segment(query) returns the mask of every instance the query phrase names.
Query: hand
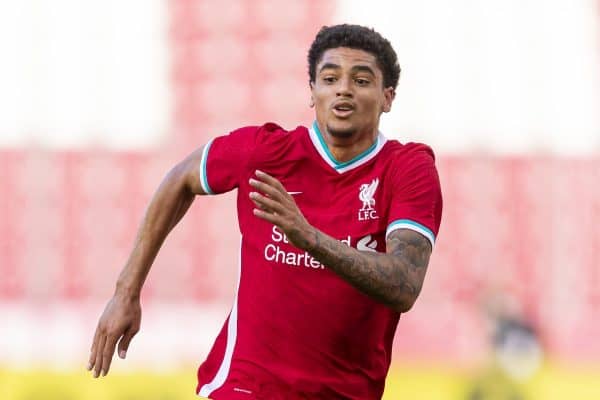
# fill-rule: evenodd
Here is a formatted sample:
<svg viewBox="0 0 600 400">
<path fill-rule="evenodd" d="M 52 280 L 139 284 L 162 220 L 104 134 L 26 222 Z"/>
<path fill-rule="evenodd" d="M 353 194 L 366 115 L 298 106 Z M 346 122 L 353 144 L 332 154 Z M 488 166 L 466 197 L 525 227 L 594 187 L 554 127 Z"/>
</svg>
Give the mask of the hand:
<svg viewBox="0 0 600 400">
<path fill-rule="evenodd" d="M 94 377 L 104 376 L 108 373 L 117 342 L 119 342 L 118 348 L 119 356 L 124 359 L 131 340 L 135 334 L 139 331 L 141 320 L 141 307 L 138 298 L 132 300 L 116 294 L 108 303 L 100 319 L 95 333 L 88 365 L 87 369 L 90 370 L 94 369 Z"/>
<path fill-rule="evenodd" d="M 250 179 L 250 185 L 260 192 L 251 192 L 249 196 L 257 207 L 253 211 L 254 215 L 274 224 L 284 232 L 292 244 L 301 249 L 306 250 L 310 248 L 315 236 L 315 230 L 307 221 L 297 206 L 293 198 L 277 179 L 261 171 L 256 170 L 256 177 L 259 179 Z"/>
</svg>

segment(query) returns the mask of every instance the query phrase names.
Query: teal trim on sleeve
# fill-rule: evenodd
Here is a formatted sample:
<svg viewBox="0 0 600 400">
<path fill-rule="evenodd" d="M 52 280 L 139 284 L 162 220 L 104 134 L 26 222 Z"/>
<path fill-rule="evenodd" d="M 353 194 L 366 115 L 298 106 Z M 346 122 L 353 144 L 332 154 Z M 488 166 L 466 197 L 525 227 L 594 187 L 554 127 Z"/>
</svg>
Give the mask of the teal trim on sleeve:
<svg viewBox="0 0 600 400">
<path fill-rule="evenodd" d="M 411 220 L 405 219 L 400 219 L 394 221 L 388 225 L 386 232 L 386 237 L 395 230 L 400 229 L 410 229 L 422 234 L 430 241 L 433 247 L 435 240 L 435 235 L 430 229 L 423 225 Z"/>
<path fill-rule="evenodd" d="M 201 185 L 206 194 L 214 194 L 208 183 L 206 167 L 209 150 L 211 146 L 213 140 L 210 140 L 204 147 L 201 159 L 200 166 L 200 173 Z"/>
</svg>

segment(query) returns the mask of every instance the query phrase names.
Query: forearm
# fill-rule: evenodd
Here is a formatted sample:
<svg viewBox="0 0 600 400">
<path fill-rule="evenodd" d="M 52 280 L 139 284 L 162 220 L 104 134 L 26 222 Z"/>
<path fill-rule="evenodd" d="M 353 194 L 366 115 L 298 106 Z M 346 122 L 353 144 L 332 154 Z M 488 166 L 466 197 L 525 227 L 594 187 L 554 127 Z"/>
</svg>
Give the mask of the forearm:
<svg viewBox="0 0 600 400">
<path fill-rule="evenodd" d="M 150 204 L 147 209 L 137 233 L 133 249 L 126 264 L 122 270 L 118 279 L 116 289 L 118 293 L 131 297 L 139 297 L 143 285 L 154 260 L 167 235 L 185 214 L 194 200 L 194 194 L 190 192 L 180 180 L 177 171 L 173 170 L 165 178 L 156 192 Z"/>
<path fill-rule="evenodd" d="M 408 252 L 397 251 L 393 254 L 359 251 L 315 229 L 314 240 L 307 250 L 310 254 L 345 280 L 364 293 L 400 312 L 406 312 L 412 307 L 420 291 L 424 273 L 421 265 L 416 265 L 410 258 Z"/>
</svg>

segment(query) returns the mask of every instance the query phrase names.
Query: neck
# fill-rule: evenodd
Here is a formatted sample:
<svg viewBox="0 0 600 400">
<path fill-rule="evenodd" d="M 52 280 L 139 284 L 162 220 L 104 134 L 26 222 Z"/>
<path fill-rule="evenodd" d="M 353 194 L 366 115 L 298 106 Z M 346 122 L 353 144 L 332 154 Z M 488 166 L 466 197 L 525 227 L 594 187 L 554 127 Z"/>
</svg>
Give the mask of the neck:
<svg viewBox="0 0 600 400">
<path fill-rule="evenodd" d="M 378 135 L 378 130 L 367 132 L 357 132 L 351 136 L 346 138 L 342 138 L 331 135 L 327 130 L 325 126 L 320 126 L 315 120 L 314 127 L 317 130 L 331 154 L 336 161 L 341 163 L 349 161 L 358 156 L 373 146 L 377 139 Z"/>
</svg>

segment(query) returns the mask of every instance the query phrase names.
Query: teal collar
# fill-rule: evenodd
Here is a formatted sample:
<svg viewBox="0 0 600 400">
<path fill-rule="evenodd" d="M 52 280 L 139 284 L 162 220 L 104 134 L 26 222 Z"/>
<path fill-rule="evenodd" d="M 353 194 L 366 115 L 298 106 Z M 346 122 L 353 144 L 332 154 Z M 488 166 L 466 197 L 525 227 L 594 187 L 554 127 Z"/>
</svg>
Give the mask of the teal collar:
<svg viewBox="0 0 600 400">
<path fill-rule="evenodd" d="M 314 121 L 310 130 L 310 136 L 314 146 L 323 159 L 328 164 L 338 172 L 342 173 L 355 168 L 366 163 L 377 155 L 387 140 L 380 131 L 374 143 L 367 149 L 349 161 L 343 162 L 338 161 L 334 158 L 325 141 L 316 121 Z"/>
</svg>

